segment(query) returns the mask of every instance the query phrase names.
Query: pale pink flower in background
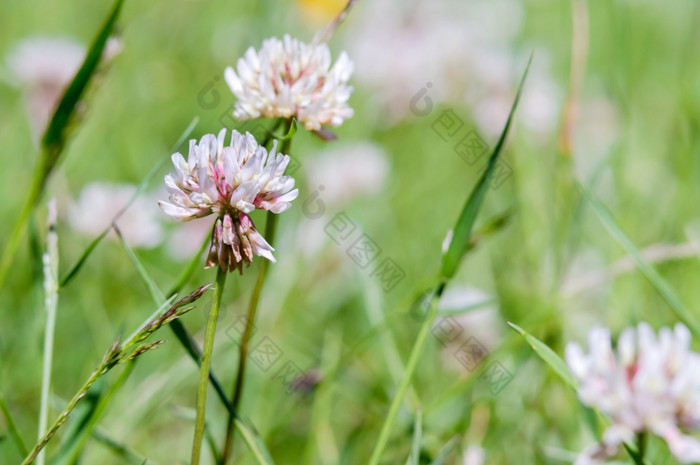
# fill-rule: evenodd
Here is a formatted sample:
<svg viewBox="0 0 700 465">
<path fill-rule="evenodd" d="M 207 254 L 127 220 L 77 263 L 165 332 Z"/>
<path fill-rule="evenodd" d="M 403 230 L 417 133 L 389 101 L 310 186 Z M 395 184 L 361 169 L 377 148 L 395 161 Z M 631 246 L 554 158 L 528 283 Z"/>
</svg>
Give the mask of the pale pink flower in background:
<svg viewBox="0 0 700 465">
<path fill-rule="evenodd" d="M 515 42 L 521 32 L 524 16 L 522 4 L 514 0 L 478 0 L 467 2 L 456 0 L 415 1 L 391 0 L 375 0 L 358 6 L 357 12 L 362 18 L 348 24 L 344 33 L 347 48 L 356 63 L 356 79 L 373 93 L 371 102 L 380 107 L 380 122 L 393 125 L 412 115 L 434 119 L 439 115 L 439 104 L 469 106 L 472 112 L 455 110 L 466 124 L 470 117 L 484 136 L 496 137 L 502 129 L 512 104 L 513 91 L 522 73 L 530 47 L 519 53 L 512 51 L 517 49 Z M 549 133 L 557 127 L 563 94 L 561 88 L 550 76 L 545 51 L 537 47 L 535 60 L 519 106 L 520 122 L 537 133 Z"/>
<path fill-rule="evenodd" d="M 68 209 L 68 220 L 72 228 L 83 235 L 93 238 L 99 236 L 111 223 L 114 218 L 129 201 L 138 188 L 134 185 L 126 184 L 115 184 L 104 182 L 93 182 L 83 188 L 77 200 L 70 203 Z M 134 202 L 123 214 L 116 223 L 126 241 L 134 247 L 153 248 L 162 242 L 163 233 L 158 211 L 151 196 L 142 196 L 136 198 Z"/>
<path fill-rule="evenodd" d="M 500 58 L 479 53 L 479 68 L 473 71 L 481 85 L 474 88 L 467 95 L 467 101 L 473 108 L 474 119 L 481 132 L 487 137 L 497 137 L 503 129 L 512 105 L 514 84 L 525 60 L 517 60 L 517 55 L 508 53 Z M 560 121 L 563 90 L 549 75 L 546 53 L 537 50 L 537 59 L 528 77 L 518 109 L 522 125 L 537 135 L 545 135 L 553 131 Z"/>
<path fill-rule="evenodd" d="M 259 52 L 251 47 L 237 63 L 237 72 L 231 67 L 226 68 L 224 78 L 236 98 L 234 116 L 241 120 L 259 118 L 294 117 L 310 130 L 320 130 L 323 124 L 336 127 L 354 114 L 347 102 L 354 88 L 347 84 L 353 72 L 353 64 L 345 52 L 341 53 L 337 61 L 332 65 L 329 47 L 325 42 L 308 44 L 286 35 L 281 39 L 271 38 L 264 41 Z"/>
<path fill-rule="evenodd" d="M 463 456 L 463 465 L 483 465 L 485 462 L 485 451 L 482 447 L 475 445 L 469 445 Z"/>
<path fill-rule="evenodd" d="M 273 249 L 258 232 L 248 214 L 257 209 L 280 213 L 290 208 L 291 202 L 298 196 L 298 189 L 294 189 L 294 179 L 283 174 L 290 161 L 290 156 L 276 153 L 276 142 L 269 154 L 250 133 L 242 134 L 233 130 L 229 146 L 223 146 L 227 129 L 222 129 L 217 136 L 210 134 L 203 136 L 199 142 L 191 139 L 187 161 L 179 152 L 172 155 L 175 172 L 165 177 L 165 184 L 169 194 L 169 201 L 159 201 L 160 208 L 169 216 L 178 221 L 187 221 L 213 214 L 217 215 L 212 234 L 207 267 L 218 265 L 225 271 L 236 269 L 242 272 L 242 263 L 251 264 L 254 255 L 262 256 L 274 262 Z"/>
<path fill-rule="evenodd" d="M 386 153 L 382 147 L 369 141 L 347 143 L 330 147 L 305 163 L 305 169 L 307 176 L 308 182 L 312 189 L 322 189 L 319 196 L 326 204 L 338 206 L 346 203 L 358 196 L 368 196 L 377 195 L 384 188 L 390 167 Z"/>
<path fill-rule="evenodd" d="M 20 41 L 10 52 L 6 59 L 11 81 L 25 91 L 26 105 L 32 131 L 37 140 L 45 128 L 51 115 L 64 91 L 75 75 L 82 64 L 86 51 L 83 45 L 69 38 L 61 37 L 54 38 L 42 37 L 32 37 Z"/>
<path fill-rule="evenodd" d="M 170 257 L 178 261 L 189 261 L 198 250 L 205 239 L 211 232 L 212 228 L 210 220 L 206 218 L 199 218 L 181 224 L 171 232 L 170 236 L 167 241 L 166 249 Z"/>
<path fill-rule="evenodd" d="M 690 349 L 691 336 L 689 330 L 682 324 L 677 324 L 674 329 L 662 328 L 657 336 L 648 324 L 640 323 L 637 328 L 627 328 L 620 335 L 616 350 L 613 351 L 609 329 L 595 328 L 588 335 L 588 355 L 584 354 L 582 348 L 577 343 L 570 343 L 566 349 L 566 359 L 573 374 L 580 384 L 578 390 L 579 397 L 584 404 L 597 408 L 612 419 L 612 424 L 604 433 L 602 443 L 586 449 L 576 461 L 576 465 L 597 463 L 613 456 L 624 442 L 634 442 L 636 434 L 644 432 L 654 433 L 665 440 L 676 459 L 683 463 L 700 462 L 700 440 L 682 431 L 700 431 L 700 355 Z"/>
<path fill-rule="evenodd" d="M 311 193 L 305 201 L 302 209 L 306 217 L 298 226 L 298 241 L 299 249 L 305 257 L 311 257 L 321 250 L 328 242 L 328 237 L 324 229 L 328 221 L 338 209 L 361 197 L 372 197 L 380 194 L 385 187 L 390 170 L 389 160 L 384 148 L 370 141 L 362 141 L 336 144 L 331 145 L 303 163 Z M 319 219 L 318 215 L 327 215 L 326 219 Z"/>
</svg>

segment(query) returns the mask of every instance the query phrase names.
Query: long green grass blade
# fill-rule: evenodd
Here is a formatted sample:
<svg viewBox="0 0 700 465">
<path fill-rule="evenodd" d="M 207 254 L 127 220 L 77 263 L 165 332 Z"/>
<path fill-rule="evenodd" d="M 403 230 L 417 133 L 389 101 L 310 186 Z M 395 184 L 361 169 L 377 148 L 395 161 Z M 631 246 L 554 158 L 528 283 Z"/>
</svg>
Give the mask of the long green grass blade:
<svg viewBox="0 0 700 465">
<path fill-rule="evenodd" d="M 498 158 L 504 146 L 506 137 L 512 122 L 532 60 L 531 55 L 523 75 L 507 120 L 498 141 L 491 154 L 486 168 L 467 200 L 453 230 L 453 236 L 446 254 L 444 254 L 441 274 L 443 278 L 450 279 L 456 272 L 469 244 L 471 232 L 478 213 L 490 185 L 491 177 L 495 171 Z"/>
<path fill-rule="evenodd" d="M 274 465 L 274 462 L 262 439 L 258 433 L 253 427 L 248 425 L 239 418 L 234 420 L 236 429 L 240 432 L 243 439 L 259 465 Z"/>
<path fill-rule="evenodd" d="M 180 292 L 180 291 L 187 283 L 190 280 L 194 273 L 198 268 L 201 256 L 206 249 L 210 242 L 211 234 L 209 234 L 204 239 L 197 253 L 193 257 L 185 269 L 178 278 L 176 283 L 167 294 L 171 296 Z"/>
<path fill-rule="evenodd" d="M 613 237 L 633 259 L 638 269 L 653 286 L 674 312 L 679 319 L 686 325 L 695 336 L 700 338 L 700 324 L 695 316 L 687 309 L 673 289 L 651 264 L 644 258 L 639 250 L 617 224 L 609 210 L 587 189 L 583 186 L 580 186 L 584 195 L 607 230 Z"/>
<path fill-rule="evenodd" d="M 446 461 L 450 454 L 456 447 L 458 442 L 458 438 L 454 437 L 449 441 L 445 445 L 439 452 L 437 456 L 429 465 L 443 465 L 447 463 Z"/>
<path fill-rule="evenodd" d="M 119 228 L 115 225 L 113 227 L 118 236 L 121 243 L 135 267 L 147 286 L 152 298 L 157 304 L 161 304 L 165 299 L 165 297 L 158 287 L 157 285 L 146 269 L 142 262 L 120 232 Z"/>
<path fill-rule="evenodd" d="M 429 310 L 416 338 L 407 363 L 404 376 L 393 399 L 369 461 L 369 465 L 378 465 L 387 444 L 402 401 L 411 383 L 411 379 L 421 355 L 427 338 L 437 315 L 437 304 L 447 284 L 456 272 L 463 256 L 470 242 L 474 223 L 482 205 L 489 186 L 489 181 L 494 171 L 498 156 L 502 148 L 516 108 L 532 59 L 531 55 L 518 88 L 509 116 L 498 143 L 489 159 L 488 166 L 472 191 L 468 198 L 454 230 L 454 235 L 448 250 L 443 257 L 443 264 L 440 276 L 440 283 L 436 289 L 431 291 Z"/>
<path fill-rule="evenodd" d="M 105 432 L 99 429 L 97 429 L 93 434 L 95 439 L 128 463 L 132 465 L 155 465 L 155 462 L 139 455 L 128 447 L 114 440 Z"/>
<path fill-rule="evenodd" d="M 539 357 L 553 369 L 556 374 L 570 386 L 575 389 L 577 388 L 577 383 L 571 374 L 565 362 L 551 349 L 547 345 L 518 326 L 510 322 L 506 323 L 524 338 L 525 340 L 532 348 Z"/>
<path fill-rule="evenodd" d="M 116 0 L 109 15 L 92 44 L 81 67 L 60 101 L 43 137 L 42 144 L 46 152 L 45 176 L 47 176 L 55 165 L 61 153 L 66 140 L 67 128 L 77 105 L 86 89 L 97 68 L 107 42 L 115 25 L 123 4 L 125 0 Z"/>
<path fill-rule="evenodd" d="M 0 392 L 0 412 L 2 412 L 9 433 L 17 449 L 22 456 L 22 457 L 26 456 L 29 452 L 18 431 L 15 420 L 11 414 L 3 396 Z"/>
<path fill-rule="evenodd" d="M 422 410 L 418 409 L 416 413 L 416 417 L 414 427 L 414 432 L 412 444 L 411 454 L 407 463 L 407 465 L 420 465 L 420 453 L 422 437 Z"/>
<path fill-rule="evenodd" d="M 59 285 L 58 280 L 58 237 L 55 227 L 56 216 L 55 209 L 55 202 L 51 200 L 49 208 L 48 232 L 46 238 L 46 250 L 43 256 L 44 290 L 44 298 L 46 317 L 43 352 L 41 398 L 37 439 L 41 439 L 45 433 L 48 425 L 49 402 L 54 344 Z M 37 456 L 37 465 L 45 465 L 45 450 Z"/>
</svg>

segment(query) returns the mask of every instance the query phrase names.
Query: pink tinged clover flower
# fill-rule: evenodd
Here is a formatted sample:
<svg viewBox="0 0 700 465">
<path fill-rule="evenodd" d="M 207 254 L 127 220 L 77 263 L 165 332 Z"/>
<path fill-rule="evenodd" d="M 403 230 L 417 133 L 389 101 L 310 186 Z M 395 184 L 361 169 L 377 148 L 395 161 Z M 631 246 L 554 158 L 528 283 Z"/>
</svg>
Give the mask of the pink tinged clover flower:
<svg viewBox="0 0 700 465">
<path fill-rule="evenodd" d="M 231 67 L 226 68 L 224 75 L 226 82 L 237 99 L 233 115 L 240 120 L 259 118 L 294 117 L 305 125 L 307 130 L 320 131 L 322 125 L 337 127 L 345 120 L 353 116 L 353 110 L 347 103 L 354 87 L 347 85 L 355 67 L 344 51 L 332 67 L 329 46 L 325 42 L 306 44 L 285 34 L 283 40 L 271 38 L 264 41 L 259 52 L 251 47 L 237 63 L 237 72 Z"/>
<path fill-rule="evenodd" d="M 273 249 L 256 229 L 248 214 L 257 209 L 280 213 L 290 208 L 291 202 L 298 196 L 298 189 L 293 189 L 295 182 L 293 178 L 283 175 L 291 159 L 287 155 L 276 153 L 276 140 L 270 153 L 258 143 L 250 133 L 242 134 L 233 130 L 229 146 L 224 146 L 226 129 L 222 129 L 217 136 L 210 134 L 203 136 L 199 142 L 191 139 L 187 160 L 178 152 L 172 155 L 175 172 L 164 177 L 170 200 L 159 202 L 161 209 L 174 220 L 185 221 L 216 214 L 206 268 L 219 266 L 226 272 L 235 269 L 242 273 L 243 261 L 249 266 L 255 254 L 274 262 Z"/>
<path fill-rule="evenodd" d="M 589 333 L 588 342 L 589 354 L 585 355 L 579 344 L 571 343 L 566 347 L 566 358 L 573 375 L 580 383 L 578 394 L 583 403 L 596 408 L 610 417 L 614 423 L 605 431 L 602 443 L 586 449 L 578 458 L 574 465 L 597 463 L 615 455 L 623 442 L 633 442 L 636 434 L 644 432 L 654 433 L 665 440 L 671 452 L 680 463 L 700 463 L 700 440 L 685 433 L 700 430 L 700 355 L 690 349 L 691 334 L 683 324 L 677 324 L 674 329 L 662 328 L 657 338 L 649 324 L 640 323 L 637 328 L 626 328 L 620 336 L 616 350 L 612 349 L 610 333 L 607 329 L 595 328 Z"/>
</svg>

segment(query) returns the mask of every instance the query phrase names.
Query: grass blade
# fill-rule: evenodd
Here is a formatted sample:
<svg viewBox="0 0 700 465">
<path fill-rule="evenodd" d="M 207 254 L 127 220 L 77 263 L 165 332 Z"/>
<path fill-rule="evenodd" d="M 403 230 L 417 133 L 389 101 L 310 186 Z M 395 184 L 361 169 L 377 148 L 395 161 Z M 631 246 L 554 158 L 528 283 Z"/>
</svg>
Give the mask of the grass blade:
<svg viewBox="0 0 700 465">
<path fill-rule="evenodd" d="M 239 418 L 235 419 L 235 427 L 241 434 L 241 436 L 254 457 L 256 461 L 259 465 L 274 465 L 274 462 L 269 451 L 268 450 L 258 432 L 252 426 L 248 425 Z"/>
<path fill-rule="evenodd" d="M 439 451 L 438 455 L 429 465 L 444 465 L 449 455 L 455 448 L 457 446 L 458 438 L 454 437 Z"/>
<path fill-rule="evenodd" d="M 414 431 L 411 454 L 407 463 L 407 465 L 419 465 L 420 461 L 420 452 L 422 437 L 422 412 L 419 408 L 416 413 L 416 418 L 414 427 Z"/>
<path fill-rule="evenodd" d="M 161 304 L 165 299 L 165 297 L 158 287 L 157 285 L 146 269 L 142 262 L 128 243 L 124 238 L 119 229 L 115 224 L 113 227 L 121 243 L 138 272 L 139 274 L 146 284 L 151 295 L 151 296 L 156 304 Z"/>
<path fill-rule="evenodd" d="M 507 120 L 498 141 L 491 154 L 486 168 L 467 200 L 455 226 L 453 232 L 453 237 L 450 243 L 447 253 L 444 254 L 441 274 L 443 278 L 450 279 L 456 272 L 469 244 L 471 232 L 479 210 L 489 188 L 491 178 L 495 170 L 499 155 L 503 148 L 518 103 L 522 92 L 523 86 L 533 58 L 532 53 L 522 77 L 512 106 Z"/>
<path fill-rule="evenodd" d="M 584 195 L 607 230 L 613 237 L 633 259 L 638 269 L 653 286 L 681 321 L 686 324 L 695 337 L 700 337 L 700 324 L 696 318 L 685 306 L 680 299 L 667 282 L 649 262 L 644 258 L 639 250 L 617 224 L 609 210 L 587 189 L 583 186 L 580 186 Z"/>
<path fill-rule="evenodd" d="M 168 297 L 177 294 L 187 283 L 197 269 L 200 259 L 210 242 L 211 234 L 208 234 L 204 239 L 197 253 L 193 257 L 185 269 L 178 278 L 176 283 L 168 293 Z"/>
<path fill-rule="evenodd" d="M 58 236 L 56 232 L 56 211 L 55 201 L 50 201 L 49 206 L 48 233 L 46 239 L 46 250 L 43 256 L 44 295 L 46 318 L 43 353 L 43 361 L 40 412 L 39 417 L 37 439 L 41 439 L 45 433 L 48 426 L 49 400 L 50 391 L 56 317 L 58 298 Z M 37 465 L 45 465 L 45 451 L 41 451 L 37 458 Z"/>
<path fill-rule="evenodd" d="M 577 383 L 571 374 L 565 362 L 551 349 L 547 345 L 518 326 L 510 322 L 506 323 L 513 329 L 521 335 L 532 348 L 538 356 L 554 370 L 556 374 L 570 386 L 575 389 L 577 389 Z"/>
<path fill-rule="evenodd" d="M 29 452 L 20 435 L 13 417 L 10 412 L 4 398 L 0 392 L 0 412 L 2 412 L 8 431 L 14 442 L 19 452 L 24 458 Z"/>
<path fill-rule="evenodd" d="M 423 321 L 407 362 L 404 377 L 391 404 L 378 439 L 369 461 L 369 465 L 378 465 L 387 444 L 402 401 L 411 383 L 411 379 L 415 370 L 427 338 L 431 330 L 437 314 L 437 304 L 449 280 L 453 277 L 470 242 L 473 226 L 487 192 L 490 178 L 494 171 L 498 156 L 502 148 L 516 108 L 532 59 L 531 55 L 517 91 L 509 116 L 498 143 L 489 159 L 488 166 L 467 199 L 454 230 L 454 235 L 447 252 L 443 257 L 443 263 L 440 275 L 440 283 L 430 297 L 430 306 L 426 317 Z"/>
<path fill-rule="evenodd" d="M 47 159 L 44 167 L 46 171 L 44 177 L 48 175 L 57 162 L 66 140 L 66 131 L 76 107 L 95 72 L 101 58 L 108 39 L 111 34 L 123 4 L 124 0 L 116 0 L 111 11 L 99 33 L 93 42 L 80 69 L 64 94 L 49 124 L 42 141 L 42 145 L 46 151 L 44 155 Z"/>
<path fill-rule="evenodd" d="M 144 457 L 139 456 L 138 454 L 124 445 L 114 440 L 105 432 L 97 428 L 93 435 L 95 439 L 109 449 L 116 455 L 123 459 L 128 463 L 134 465 L 146 465 L 148 464 L 155 465 L 155 462 Z"/>
</svg>

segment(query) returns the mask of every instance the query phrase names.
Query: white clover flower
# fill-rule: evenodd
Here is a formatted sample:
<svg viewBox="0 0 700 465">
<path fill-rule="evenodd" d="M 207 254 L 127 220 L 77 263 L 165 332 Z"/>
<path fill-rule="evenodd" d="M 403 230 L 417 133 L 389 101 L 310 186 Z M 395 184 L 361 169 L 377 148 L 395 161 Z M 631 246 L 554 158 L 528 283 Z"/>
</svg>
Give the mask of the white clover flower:
<svg viewBox="0 0 700 465">
<path fill-rule="evenodd" d="M 93 182 L 83 188 L 77 200 L 70 203 L 68 209 L 68 217 L 69 223 L 74 230 L 85 236 L 94 238 L 100 235 L 112 222 L 114 218 L 127 204 L 138 188 L 130 184 L 115 184 L 104 182 Z M 134 202 L 120 217 L 116 223 L 125 240 L 133 247 L 152 248 L 161 243 L 163 236 L 160 215 L 151 196 L 136 197 Z"/>
<path fill-rule="evenodd" d="M 263 41 L 261 49 L 257 52 L 251 46 L 237 64 L 237 72 L 231 67 L 226 68 L 224 75 L 226 82 L 237 99 L 234 114 L 237 119 L 246 120 L 261 117 L 271 118 L 280 117 L 286 118 L 293 117 L 304 124 L 307 129 L 317 131 L 324 125 L 336 127 L 354 114 L 347 102 L 353 90 L 347 83 L 353 71 L 353 64 L 344 51 L 332 67 L 329 46 L 324 42 L 307 44 L 285 35 L 283 39 L 273 38 Z"/>
<path fill-rule="evenodd" d="M 298 196 L 298 189 L 293 189 L 295 180 L 283 174 L 290 161 L 289 155 L 275 154 L 276 142 L 269 154 L 250 133 L 241 134 L 234 129 L 229 146 L 223 146 L 226 129 L 222 129 L 217 136 L 210 134 L 203 136 L 199 142 L 191 139 L 187 161 L 179 152 L 172 155 L 172 160 L 176 170 L 174 174 L 165 176 L 165 183 L 169 194 L 169 201 L 160 201 L 159 205 L 166 214 L 179 221 L 185 221 L 213 214 L 218 215 L 213 230 L 207 268 L 217 265 L 227 272 L 237 268 L 242 273 L 242 263 L 251 264 L 254 255 L 262 256 L 274 262 L 273 249 L 258 232 L 248 214 L 257 208 L 275 213 L 280 213 L 290 208 L 291 202 Z"/>
<path fill-rule="evenodd" d="M 588 340 L 589 354 L 585 356 L 579 344 L 569 344 L 566 349 L 566 358 L 573 375 L 581 382 L 578 393 L 582 403 L 596 408 L 610 417 L 614 423 L 605 431 L 602 443 L 589 448 L 579 456 L 576 465 L 594 463 L 613 456 L 624 441 L 633 441 L 636 433 L 650 432 L 662 437 L 677 460 L 683 463 L 700 462 L 700 441 L 682 431 L 700 431 L 700 355 L 690 349 L 691 334 L 683 324 L 677 324 L 674 329 L 662 328 L 657 338 L 649 324 L 640 323 L 638 327 L 625 329 L 620 336 L 616 351 L 612 349 L 610 333 L 607 329 L 595 328 L 589 333 Z"/>
</svg>

